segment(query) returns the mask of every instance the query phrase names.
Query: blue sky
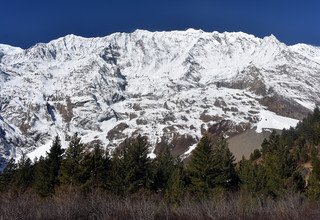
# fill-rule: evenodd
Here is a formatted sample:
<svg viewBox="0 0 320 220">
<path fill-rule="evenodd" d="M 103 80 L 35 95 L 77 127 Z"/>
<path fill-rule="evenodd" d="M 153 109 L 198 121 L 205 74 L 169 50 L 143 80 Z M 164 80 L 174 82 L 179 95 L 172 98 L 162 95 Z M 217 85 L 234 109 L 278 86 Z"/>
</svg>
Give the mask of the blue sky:
<svg viewBox="0 0 320 220">
<path fill-rule="evenodd" d="M 3 0 L 0 5 L 0 43 L 8 44 L 25 48 L 29 47 L 39 42 L 47 42 L 51 40 L 71 33 L 85 37 L 104 36 L 116 32 L 131 32 L 137 29 L 145 29 L 153 31 L 172 30 L 184 30 L 188 28 L 201 29 L 207 31 L 241 31 L 261 37 L 273 34 L 281 41 L 290 44 L 301 42 L 320 46 L 320 0 L 314 0 L 277 0 L 222 0 L 218 1 L 212 0 L 162 0 L 158 1 L 148 0 L 62 0 L 47 1 L 43 0 Z"/>
</svg>

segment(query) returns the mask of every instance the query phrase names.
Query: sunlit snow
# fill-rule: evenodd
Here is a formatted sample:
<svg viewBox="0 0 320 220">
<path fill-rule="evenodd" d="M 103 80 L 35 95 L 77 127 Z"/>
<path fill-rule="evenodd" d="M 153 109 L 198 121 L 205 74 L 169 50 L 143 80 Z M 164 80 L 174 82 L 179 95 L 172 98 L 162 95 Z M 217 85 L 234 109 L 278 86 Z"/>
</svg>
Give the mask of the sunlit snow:
<svg viewBox="0 0 320 220">
<path fill-rule="evenodd" d="M 83 142 L 98 140 L 111 149 L 130 135 L 139 133 L 148 136 L 152 147 L 148 156 L 154 157 L 154 146 L 164 137 L 170 142 L 175 134 L 188 135 L 197 140 L 201 137 L 203 130 L 222 120 L 230 120 L 237 124 L 242 123 L 250 123 L 259 133 L 264 129 L 283 129 L 294 125 L 299 121 L 277 115 L 267 110 L 259 100 L 266 96 L 276 95 L 292 101 L 311 110 L 320 100 L 320 81 L 319 77 L 320 63 L 320 48 L 301 44 L 288 46 L 278 41 L 274 35 L 260 38 L 242 32 L 222 33 L 190 29 L 186 31 L 156 32 L 138 30 L 132 33 L 116 33 L 102 38 L 86 38 L 70 35 L 45 43 L 38 44 L 25 50 L 0 44 L 0 121 L 6 135 L 0 144 L 10 140 L 9 149 L 3 149 L 7 158 L 16 157 L 22 148 L 32 157 L 43 155 L 48 150 L 55 135 L 71 135 L 77 131 L 83 138 Z M 118 125 L 119 133 L 108 134 Z M 189 147 L 187 153 L 192 151 L 194 145 Z"/>
</svg>

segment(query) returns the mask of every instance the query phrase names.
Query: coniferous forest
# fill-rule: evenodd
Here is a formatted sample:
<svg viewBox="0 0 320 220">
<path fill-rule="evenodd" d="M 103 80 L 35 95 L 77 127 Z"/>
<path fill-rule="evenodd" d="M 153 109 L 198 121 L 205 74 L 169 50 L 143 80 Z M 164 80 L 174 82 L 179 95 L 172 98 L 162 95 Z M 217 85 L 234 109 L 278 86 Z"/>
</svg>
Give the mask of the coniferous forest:
<svg viewBox="0 0 320 220">
<path fill-rule="evenodd" d="M 201 219 L 232 218 L 272 218 L 281 219 L 286 218 L 295 219 L 316 218 L 320 213 L 320 161 L 319 157 L 320 135 L 320 110 L 317 108 L 295 127 L 279 132 L 274 131 L 262 144 L 261 148 L 254 151 L 249 158 L 243 158 L 237 164 L 224 138 L 215 139 L 208 135 L 204 135 L 188 160 L 184 161 L 180 158 L 172 155 L 169 146 L 163 147 L 155 159 L 148 158 L 149 143 L 146 137 L 140 136 L 129 138 L 112 153 L 106 151 L 100 143 L 83 144 L 77 133 L 71 139 L 67 148 L 62 147 L 60 138 L 55 136 L 48 154 L 33 161 L 23 155 L 17 164 L 12 158 L 0 176 L 0 219 Z"/>
</svg>

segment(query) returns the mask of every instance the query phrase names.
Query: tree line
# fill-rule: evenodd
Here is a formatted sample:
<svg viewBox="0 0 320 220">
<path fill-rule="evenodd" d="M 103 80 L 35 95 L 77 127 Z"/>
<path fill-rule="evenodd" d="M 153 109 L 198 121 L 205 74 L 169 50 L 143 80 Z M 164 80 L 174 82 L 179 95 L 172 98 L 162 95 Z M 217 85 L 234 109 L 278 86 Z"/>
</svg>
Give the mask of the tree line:
<svg viewBox="0 0 320 220">
<path fill-rule="evenodd" d="M 12 158 L 0 176 L 0 191 L 5 192 L 9 191 L 20 192 L 32 190 L 42 197 L 51 197 L 58 188 L 65 187 L 77 188 L 84 193 L 99 189 L 118 196 L 125 197 L 139 193 L 159 194 L 170 201 L 178 202 L 185 194 L 209 197 L 222 192 L 236 192 L 243 191 L 257 195 L 263 195 L 273 198 L 278 198 L 289 193 L 297 192 L 302 193 L 313 199 L 318 199 L 320 195 L 320 161 L 318 156 L 320 139 L 320 112 L 318 107 L 295 127 L 280 132 L 272 132 L 269 138 L 264 140 L 260 149 L 255 150 L 248 159 L 243 158 L 239 163 L 235 163 L 235 159 L 228 147 L 227 141 L 222 138 L 215 139 L 208 134 L 203 136 L 187 162 L 178 157 L 173 156 L 170 152 L 170 147 L 164 146 L 155 159 L 151 159 L 147 156 L 150 145 L 146 137 L 140 136 L 129 138 L 111 154 L 99 143 L 83 144 L 77 133 L 71 139 L 65 151 L 62 147 L 60 138 L 56 136 L 53 141 L 50 149 L 45 156 L 33 161 L 23 155 L 17 164 Z"/>
</svg>

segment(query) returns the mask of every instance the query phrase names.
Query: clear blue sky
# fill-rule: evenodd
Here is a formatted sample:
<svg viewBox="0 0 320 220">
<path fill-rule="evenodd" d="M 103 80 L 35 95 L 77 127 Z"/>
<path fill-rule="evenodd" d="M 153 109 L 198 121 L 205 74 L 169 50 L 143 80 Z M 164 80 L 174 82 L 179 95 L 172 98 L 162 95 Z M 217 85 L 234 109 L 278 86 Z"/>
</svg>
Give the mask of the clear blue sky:
<svg viewBox="0 0 320 220">
<path fill-rule="evenodd" d="M 145 29 L 153 31 L 172 30 L 184 30 L 190 27 L 207 31 L 242 31 L 261 37 L 273 34 L 281 41 L 290 44 L 301 42 L 320 46 L 320 0 L 314 0 L 219 0 L 162 0 L 156 1 L 148 0 L 53 0 L 2 0 L 0 7 L 0 43 L 8 44 L 25 48 L 29 47 L 38 42 L 47 42 L 51 40 L 71 33 L 85 37 L 104 36 L 116 32 L 131 32 L 137 29 Z"/>
</svg>

